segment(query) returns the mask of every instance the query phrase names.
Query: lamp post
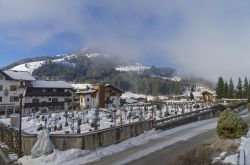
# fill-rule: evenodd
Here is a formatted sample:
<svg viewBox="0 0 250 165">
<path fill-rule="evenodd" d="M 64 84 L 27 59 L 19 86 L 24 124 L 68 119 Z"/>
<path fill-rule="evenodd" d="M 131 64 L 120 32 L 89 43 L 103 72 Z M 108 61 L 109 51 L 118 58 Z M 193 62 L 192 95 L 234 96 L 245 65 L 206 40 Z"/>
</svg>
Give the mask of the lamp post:
<svg viewBox="0 0 250 165">
<path fill-rule="evenodd" d="M 22 132 L 22 107 L 23 109 L 22 104 L 23 94 L 19 94 L 20 103 L 19 112 L 19 138 L 18 142 L 19 140 L 18 149 L 18 156 L 19 158 L 22 157 L 22 134 L 21 136 Z"/>
<path fill-rule="evenodd" d="M 20 102 L 19 109 L 19 130 L 18 143 L 19 141 L 18 146 L 18 156 L 19 158 L 22 157 L 22 119 L 23 103 L 23 98 L 25 94 L 25 89 L 26 91 L 24 83 L 22 80 L 20 80 L 20 84 L 18 90 L 19 98 Z"/>
</svg>

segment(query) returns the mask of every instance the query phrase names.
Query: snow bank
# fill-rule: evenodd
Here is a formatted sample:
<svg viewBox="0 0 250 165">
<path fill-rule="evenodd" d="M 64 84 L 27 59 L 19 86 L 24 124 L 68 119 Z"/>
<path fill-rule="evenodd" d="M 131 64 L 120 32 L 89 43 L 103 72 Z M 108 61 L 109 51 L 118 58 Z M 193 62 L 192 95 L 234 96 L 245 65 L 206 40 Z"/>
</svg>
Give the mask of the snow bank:
<svg viewBox="0 0 250 165">
<path fill-rule="evenodd" d="M 237 165 L 238 163 L 238 154 L 234 154 L 236 155 L 230 155 L 226 157 L 223 161 L 223 163 L 230 163 L 234 165 Z"/>
<path fill-rule="evenodd" d="M 240 149 L 244 149 L 245 151 L 245 157 L 246 155 L 245 160 L 245 164 L 248 165 L 250 164 L 250 138 L 249 134 L 250 136 L 250 132 L 249 130 L 247 137 L 243 137 L 241 138 L 241 142 Z"/>
<path fill-rule="evenodd" d="M 18 162 L 23 164 L 24 165 L 61 165 L 70 165 L 68 162 L 68 161 L 73 160 L 86 155 L 90 152 L 88 151 L 77 149 L 72 149 L 65 151 L 60 151 L 56 149 L 54 149 L 53 153 L 49 155 L 46 156 L 44 155 L 33 160 L 31 156 L 25 156 L 19 159 Z"/>
</svg>

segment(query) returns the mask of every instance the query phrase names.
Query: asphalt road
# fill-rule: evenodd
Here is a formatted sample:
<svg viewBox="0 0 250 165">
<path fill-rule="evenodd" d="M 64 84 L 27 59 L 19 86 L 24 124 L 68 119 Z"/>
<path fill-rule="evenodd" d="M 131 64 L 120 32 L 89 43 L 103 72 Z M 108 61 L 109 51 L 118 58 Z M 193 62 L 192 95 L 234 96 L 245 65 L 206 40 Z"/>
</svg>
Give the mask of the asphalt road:
<svg viewBox="0 0 250 165">
<path fill-rule="evenodd" d="M 180 156 L 189 150 L 193 148 L 195 148 L 201 145 L 205 145 L 209 144 L 214 140 L 216 136 L 215 129 L 209 131 L 196 136 L 186 141 L 181 141 L 167 147 L 163 149 L 146 156 L 134 161 L 125 164 L 130 165 L 152 165 L 156 163 L 157 161 L 157 165 L 166 165 Z"/>
<path fill-rule="evenodd" d="M 150 165 L 154 164 L 161 165 L 166 165 L 173 160 L 187 151 L 200 145 L 206 144 L 210 144 L 216 136 L 215 128 L 217 119 L 211 119 L 202 122 L 198 124 L 192 124 L 172 133 L 168 134 L 163 137 L 158 139 L 152 140 L 145 144 L 131 148 L 115 154 L 101 158 L 99 161 L 88 163 L 88 165 L 120 165 L 124 164 L 129 165 Z"/>
</svg>

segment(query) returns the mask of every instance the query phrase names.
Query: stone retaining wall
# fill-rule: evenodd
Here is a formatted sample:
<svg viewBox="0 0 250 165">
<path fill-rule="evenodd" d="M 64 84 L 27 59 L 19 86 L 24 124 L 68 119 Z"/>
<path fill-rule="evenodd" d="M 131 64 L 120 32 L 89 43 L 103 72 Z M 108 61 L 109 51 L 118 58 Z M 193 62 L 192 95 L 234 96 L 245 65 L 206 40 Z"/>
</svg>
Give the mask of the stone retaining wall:
<svg viewBox="0 0 250 165">
<path fill-rule="evenodd" d="M 51 134 L 50 137 L 53 143 L 56 147 L 57 149 L 62 150 L 66 150 L 70 149 L 75 148 L 86 150 L 93 150 L 99 147 L 103 147 L 119 143 L 132 137 L 138 136 L 146 131 L 153 129 L 154 125 L 154 121 L 152 120 L 147 120 L 149 121 L 144 121 L 110 128 L 92 132 L 84 134 L 64 135 L 60 134 L 56 135 L 57 134 Z M 23 134 L 22 139 L 22 145 L 23 153 L 26 155 L 30 155 L 32 146 L 35 144 L 37 135 L 25 134 Z"/>
</svg>

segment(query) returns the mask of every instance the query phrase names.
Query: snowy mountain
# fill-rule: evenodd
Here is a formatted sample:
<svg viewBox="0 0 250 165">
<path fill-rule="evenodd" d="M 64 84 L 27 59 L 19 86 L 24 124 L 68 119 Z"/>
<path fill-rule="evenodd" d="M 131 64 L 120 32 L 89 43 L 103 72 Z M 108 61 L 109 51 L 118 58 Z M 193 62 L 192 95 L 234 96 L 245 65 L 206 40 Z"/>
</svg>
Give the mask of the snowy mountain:
<svg viewBox="0 0 250 165">
<path fill-rule="evenodd" d="M 44 56 L 44 60 L 41 60 L 37 61 L 36 58 L 32 59 L 31 57 L 30 61 L 32 62 L 24 62 L 26 63 L 19 62 L 21 63 L 20 65 L 18 61 L 17 64 L 18 65 L 12 64 L 11 65 L 6 67 L 6 69 L 11 70 L 20 71 L 24 71 L 28 72 L 33 73 L 34 70 L 37 69 L 48 62 L 56 63 L 60 63 L 65 64 L 74 65 L 74 60 L 75 58 L 75 62 L 80 56 L 84 56 L 88 58 L 95 58 L 101 56 L 108 57 L 108 55 L 94 50 L 90 47 L 88 47 L 79 50 L 68 55 L 62 55 L 48 56 L 46 59 Z"/>
<path fill-rule="evenodd" d="M 103 81 L 103 79 L 112 78 L 115 76 L 127 74 L 134 75 L 138 74 L 142 76 L 150 78 L 154 77 L 156 78 L 174 81 L 180 81 L 180 78 L 175 78 L 175 69 L 167 67 L 163 67 L 159 68 L 158 67 L 145 65 L 131 59 L 125 59 L 117 55 L 107 53 L 103 50 L 99 48 L 94 45 L 88 45 L 87 47 L 71 53 L 67 54 L 60 54 L 52 56 L 43 56 L 25 59 L 20 60 L 2 69 L 5 70 L 26 71 L 32 74 L 38 78 L 42 78 L 47 77 L 47 78 L 70 81 L 78 81 L 81 79 L 88 79 L 92 81 Z M 134 72 L 130 73 L 127 72 Z"/>
</svg>

